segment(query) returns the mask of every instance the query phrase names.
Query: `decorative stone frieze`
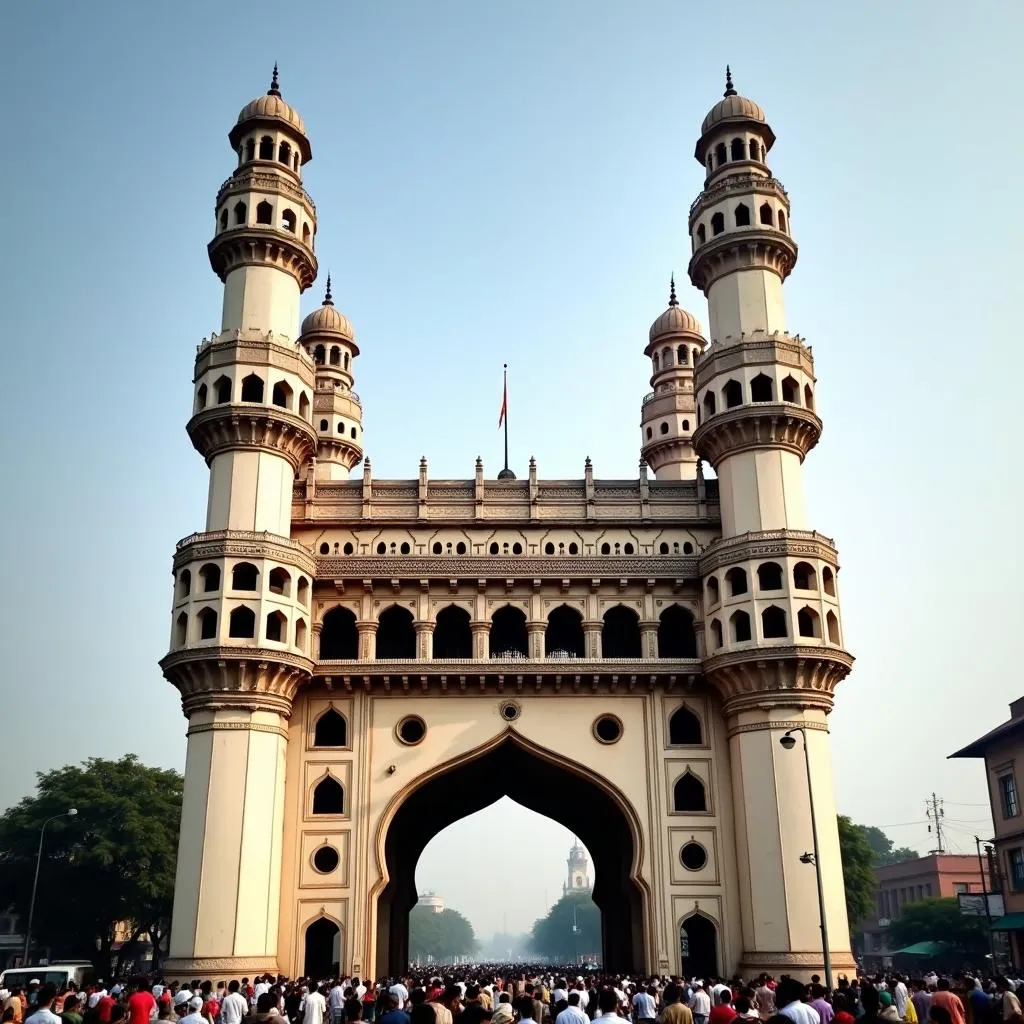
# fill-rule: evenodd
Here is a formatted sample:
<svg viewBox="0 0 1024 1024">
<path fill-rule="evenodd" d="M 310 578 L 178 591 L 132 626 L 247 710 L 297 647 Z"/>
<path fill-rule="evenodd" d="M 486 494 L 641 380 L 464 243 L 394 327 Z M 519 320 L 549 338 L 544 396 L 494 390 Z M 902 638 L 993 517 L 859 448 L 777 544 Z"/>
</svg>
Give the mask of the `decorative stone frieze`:
<svg viewBox="0 0 1024 1024">
<path fill-rule="evenodd" d="M 795 453 L 802 461 L 819 440 L 822 428 L 822 420 L 812 411 L 800 406 L 783 403 L 751 403 L 725 410 L 710 417 L 698 427 L 693 436 L 694 445 L 698 453 L 716 468 L 724 458 L 746 451 L 776 448 Z"/>
<path fill-rule="evenodd" d="M 276 337 L 265 332 L 232 330 L 202 343 L 197 349 L 194 379 L 196 383 L 206 373 L 222 368 L 230 369 L 240 365 L 247 368 L 264 366 L 295 374 L 312 390 L 315 385 L 315 363 L 300 344 L 282 336 Z"/>
<path fill-rule="evenodd" d="M 241 266 L 275 266 L 293 275 L 302 291 L 311 286 L 316 277 L 318 266 L 317 260 L 312 250 L 292 234 L 285 234 L 271 225 L 251 224 L 227 229 L 219 233 L 207 246 L 211 265 L 222 281 L 226 281 L 228 273 Z"/>
<path fill-rule="evenodd" d="M 771 271 L 785 281 L 795 265 L 798 249 L 791 237 L 769 228 L 752 227 L 733 230 L 712 238 L 698 248 L 690 260 L 688 271 L 692 283 L 707 295 L 715 281 L 736 270 L 756 268 Z"/>
<path fill-rule="evenodd" d="M 175 571 L 194 561 L 225 557 L 266 558 L 298 569 L 312 577 L 316 571 L 316 563 L 312 554 L 297 541 L 264 531 L 223 530 L 218 531 L 194 533 L 178 542 L 173 563 Z"/>
<path fill-rule="evenodd" d="M 279 407 L 242 404 L 224 404 L 205 409 L 191 418 L 186 428 L 193 444 L 209 465 L 219 453 L 241 449 L 263 449 L 282 455 L 289 461 L 295 471 L 316 452 L 316 434 L 312 426 L 302 418 Z"/>
<path fill-rule="evenodd" d="M 838 553 L 831 539 L 815 531 L 786 529 L 780 530 L 749 532 L 728 538 L 720 538 L 707 547 L 699 558 L 699 571 L 702 578 L 720 569 L 743 561 L 767 558 L 794 557 L 817 559 L 825 562 L 838 569 Z"/>
</svg>

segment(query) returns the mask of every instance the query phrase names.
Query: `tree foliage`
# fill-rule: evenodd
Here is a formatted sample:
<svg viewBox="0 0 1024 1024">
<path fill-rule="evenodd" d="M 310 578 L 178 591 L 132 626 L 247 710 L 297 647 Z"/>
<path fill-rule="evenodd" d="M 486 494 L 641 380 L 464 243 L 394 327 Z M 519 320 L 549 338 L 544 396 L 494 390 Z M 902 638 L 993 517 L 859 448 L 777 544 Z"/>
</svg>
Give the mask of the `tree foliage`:
<svg viewBox="0 0 1024 1024">
<path fill-rule="evenodd" d="M 532 932 L 531 948 L 536 953 L 561 963 L 574 962 L 581 955 L 598 953 L 602 947 L 601 916 L 598 908 L 587 892 L 566 893 L 551 909 L 547 916 L 535 922 Z"/>
<path fill-rule="evenodd" d="M 837 819 L 848 920 L 852 926 L 870 915 L 875 907 L 876 885 L 873 868 L 874 864 L 874 854 L 867 837 L 868 829 L 855 823 L 848 816 L 838 815 Z"/>
<path fill-rule="evenodd" d="M 183 781 L 178 772 L 143 766 L 133 754 L 115 761 L 92 758 L 84 763 L 37 774 L 37 794 L 26 798 L 0 816 L 0 906 L 10 906 L 27 921 L 41 827 L 48 818 L 59 816 L 46 827 L 33 927 L 36 948 L 48 946 L 56 956 L 98 957 L 99 966 L 108 962 L 118 922 L 130 923 L 134 939 L 151 932 L 158 938 L 166 929 L 172 903 Z M 65 816 L 70 807 L 77 809 L 77 817 Z"/>
<path fill-rule="evenodd" d="M 470 954 L 475 951 L 477 944 L 471 923 L 459 912 L 447 908 L 438 913 L 426 906 L 414 906 L 409 916 L 409 949 L 412 959 L 425 962 L 429 956 L 439 960 Z"/>
<path fill-rule="evenodd" d="M 919 942 L 932 941 L 948 943 L 964 960 L 981 961 L 989 951 L 986 918 L 961 914 L 957 898 L 953 897 L 927 899 L 905 905 L 899 919 L 893 920 L 888 929 L 890 947 L 894 949 L 903 948 Z"/>
<path fill-rule="evenodd" d="M 892 840 L 888 838 L 882 830 L 874 826 L 864 826 L 863 830 L 874 857 L 873 863 L 877 866 L 898 863 L 908 860 L 917 858 L 921 855 L 917 851 L 907 847 L 895 848 Z"/>
</svg>

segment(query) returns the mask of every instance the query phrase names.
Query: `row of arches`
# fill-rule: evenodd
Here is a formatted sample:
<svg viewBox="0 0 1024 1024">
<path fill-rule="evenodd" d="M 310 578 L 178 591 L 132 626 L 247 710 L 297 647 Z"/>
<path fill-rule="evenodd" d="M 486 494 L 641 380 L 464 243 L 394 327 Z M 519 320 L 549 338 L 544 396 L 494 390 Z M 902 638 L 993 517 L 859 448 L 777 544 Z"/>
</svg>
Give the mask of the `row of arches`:
<svg viewBox="0 0 1024 1024">
<path fill-rule="evenodd" d="M 219 227 L 221 231 L 227 230 L 229 226 L 240 227 L 246 226 L 248 222 L 248 207 L 244 201 L 238 200 L 229 212 L 228 206 L 222 208 L 219 215 Z M 262 200 L 256 205 L 256 225 L 274 226 L 274 207 L 268 200 Z M 298 234 L 298 217 L 293 209 L 286 207 L 281 211 L 279 225 L 281 229 L 293 234 Z M 303 221 L 301 231 L 302 242 L 308 247 L 311 243 L 311 230 L 308 222 Z"/>
<path fill-rule="evenodd" d="M 756 210 L 759 224 L 771 227 L 777 226 L 781 231 L 788 233 L 786 213 L 781 209 L 776 213 L 771 203 L 765 202 Z M 753 224 L 751 207 L 742 201 L 733 208 L 733 226 L 737 228 L 749 227 Z M 725 232 L 727 226 L 725 212 L 720 210 L 711 215 L 710 224 L 712 238 Z M 696 230 L 697 245 L 707 241 L 707 228 L 704 223 L 699 223 Z"/>
<path fill-rule="evenodd" d="M 305 619 L 299 618 L 295 621 L 294 636 L 290 635 L 288 618 L 282 611 L 275 609 L 266 615 L 264 628 L 260 639 L 276 643 L 292 644 L 302 651 L 306 651 L 308 634 Z M 239 605 L 231 610 L 228 617 L 228 637 L 232 639 L 257 639 L 257 618 L 255 610 L 245 605 Z M 220 639 L 218 611 L 209 605 L 199 609 L 195 615 L 193 639 L 202 641 Z M 183 610 L 175 620 L 175 646 L 180 647 L 189 642 L 189 615 Z"/>
<path fill-rule="evenodd" d="M 321 419 L 319 423 L 319 429 L 321 433 L 328 433 L 330 430 L 330 422 L 326 419 Z M 337 424 L 337 434 L 345 437 L 346 431 L 346 426 L 344 422 L 339 420 Z M 353 425 L 349 429 L 350 437 L 355 440 L 358 435 L 357 426 Z"/>
<path fill-rule="evenodd" d="M 375 637 L 375 659 L 413 659 L 417 657 L 416 622 L 410 610 L 393 604 L 379 615 Z M 471 659 L 475 656 L 470 612 L 456 605 L 449 605 L 439 611 L 433 624 L 432 655 L 433 659 Z M 601 658 L 640 658 L 644 656 L 639 616 L 633 609 L 618 605 L 605 611 L 601 624 Z M 544 635 L 544 656 L 550 658 L 582 658 L 587 656 L 583 616 L 577 609 L 562 605 L 551 611 L 546 621 Z M 527 616 L 521 609 L 508 605 L 494 611 L 488 627 L 488 655 L 493 658 L 526 658 L 530 656 Z M 693 615 L 678 605 L 671 605 L 662 612 L 657 625 L 657 658 L 697 658 L 697 646 Z M 356 615 L 349 609 L 337 606 L 325 615 L 320 636 L 320 660 L 356 660 L 359 656 L 359 641 Z"/>
<path fill-rule="evenodd" d="M 256 160 L 278 162 L 298 174 L 300 164 L 300 154 L 298 149 L 293 149 L 288 141 L 282 140 L 275 145 L 274 137 L 264 135 L 258 139 L 253 135 L 240 143 L 238 148 L 239 164 Z"/>
<path fill-rule="evenodd" d="M 221 375 L 209 387 L 205 381 L 198 388 L 196 393 L 195 412 L 199 412 L 211 405 L 228 404 L 232 402 L 234 384 L 231 378 L 226 375 Z M 253 371 L 241 379 L 240 402 L 264 404 L 266 390 L 264 378 Z M 275 382 L 271 388 L 271 405 L 293 411 L 295 407 L 294 390 L 287 380 L 282 379 Z M 304 390 L 300 392 L 297 405 L 298 413 L 303 419 L 310 419 L 310 399 Z"/>
<path fill-rule="evenodd" d="M 246 561 L 234 563 L 231 569 L 229 590 L 239 592 L 258 592 L 260 588 L 260 571 L 256 565 Z M 221 589 L 222 575 L 220 566 L 215 563 L 204 563 L 197 572 L 199 593 L 217 593 Z M 291 597 L 292 575 L 288 570 L 280 566 L 274 566 L 267 574 L 267 588 L 270 593 L 286 597 Z M 190 569 L 185 568 L 178 573 L 176 584 L 176 600 L 182 600 L 192 595 L 193 577 Z M 298 602 L 308 608 L 310 593 L 310 580 L 301 573 L 297 579 L 295 593 Z"/>
<path fill-rule="evenodd" d="M 577 542 L 549 542 L 544 543 L 543 554 L 550 556 L 578 555 L 580 551 Z M 412 555 L 412 548 L 409 542 L 389 542 L 379 541 L 375 548 L 375 555 Z M 524 548 L 521 542 L 491 542 L 488 546 L 487 553 L 492 556 L 505 555 L 524 555 Z M 632 555 L 637 553 L 637 547 L 631 542 L 603 542 L 598 550 L 601 555 Z M 431 547 L 431 555 L 464 555 L 468 552 L 465 542 L 456 543 L 435 541 Z M 694 554 L 693 542 L 671 542 L 661 541 L 658 546 L 658 554 Z M 355 545 L 351 542 L 334 542 L 333 554 L 355 555 Z M 331 554 L 331 546 L 326 542 L 322 542 L 318 550 L 321 555 Z M 683 428 L 688 429 L 687 420 Z M 321 430 L 326 428 L 321 424 Z"/>
<path fill-rule="evenodd" d="M 350 366 L 350 352 L 342 352 L 341 347 L 336 345 L 330 347 L 329 352 L 323 344 L 317 344 L 310 353 L 316 365 L 330 365 L 348 370 Z"/>
<path fill-rule="evenodd" d="M 787 612 L 782 608 L 772 604 L 761 611 L 760 618 L 760 639 L 782 639 L 790 636 Z M 750 613 L 743 609 L 736 609 L 728 619 L 729 638 L 732 643 L 742 643 L 754 640 Z M 797 636 L 807 638 L 823 638 L 821 615 L 814 609 L 807 605 L 797 611 Z M 838 645 L 840 641 L 839 622 L 834 611 L 828 610 L 825 619 L 825 633 L 829 643 Z M 717 618 L 712 618 L 709 624 L 712 650 L 720 650 L 724 645 L 723 623 Z"/>
<path fill-rule="evenodd" d="M 663 436 L 669 434 L 671 428 L 668 421 L 662 421 L 659 425 L 659 434 Z M 680 430 L 687 433 L 690 429 L 690 425 L 689 420 L 683 419 L 680 424 Z M 652 426 L 646 426 L 645 436 L 647 440 L 652 440 L 654 435 Z"/>
<path fill-rule="evenodd" d="M 716 166 L 721 166 L 728 162 L 744 161 L 748 160 L 760 162 L 764 162 L 767 150 L 765 146 L 758 139 L 752 138 L 747 141 L 740 137 L 734 137 L 728 147 L 724 141 L 718 143 L 712 152 L 708 153 L 706 163 L 707 169 L 710 173 Z"/>
<path fill-rule="evenodd" d="M 770 561 L 759 564 L 755 571 L 759 592 L 773 592 L 785 590 L 785 572 L 778 562 Z M 793 590 L 818 591 L 818 577 L 814 566 L 804 560 L 793 565 L 791 577 Z M 733 567 L 724 574 L 727 597 L 737 597 L 749 593 L 749 580 L 747 571 L 741 567 Z M 708 578 L 705 585 L 709 606 L 713 606 L 719 603 L 722 595 L 718 577 L 713 575 Z M 821 571 L 821 588 L 827 595 L 836 596 L 834 571 L 827 564 Z"/>
<path fill-rule="evenodd" d="M 701 350 L 695 345 L 692 349 L 692 357 L 690 354 L 691 350 L 685 345 L 681 344 L 676 347 L 675 355 L 676 365 L 695 365 Z M 673 350 L 667 346 L 662 349 L 660 355 L 656 351 L 652 357 L 653 368 L 656 373 L 661 369 L 667 369 L 673 365 Z"/>
<path fill-rule="evenodd" d="M 749 402 L 754 403 L 770 403 L 776 401 L 775 381 L 769 376 L 760 372 L 749 383 Z M 720 389 L 722 408 L 727 409 L 738 407 L 746 403 L 743 382 L 731 377 Z M 800 405 L 801 392 L 799 382 L 790 374 L 781 381 L 779 400 L 785 403 Z M 703 396 L 701 408 L 705 420 L 717 412 L 717 401 L 715 392 L 709 389 Z M 809 383 L 803 387 L 803 405 L 813 411 L 814 407 L 813 391 Z"/>
</svg>

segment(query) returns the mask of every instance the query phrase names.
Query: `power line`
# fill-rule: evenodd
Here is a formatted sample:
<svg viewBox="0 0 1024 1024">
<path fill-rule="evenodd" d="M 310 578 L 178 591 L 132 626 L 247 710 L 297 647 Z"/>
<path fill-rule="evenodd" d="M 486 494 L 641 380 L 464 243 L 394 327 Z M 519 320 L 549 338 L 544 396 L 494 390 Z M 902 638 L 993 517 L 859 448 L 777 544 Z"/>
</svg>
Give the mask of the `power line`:
<svg viewBox="0 0 1024 1024">
<path fill-rule="evenodd" d="M 926 801 L 926 817 L 929 821 L 928 828 L 929 833 L 934 832 L 936 836 L 937 849 L 930 852 L 941 854 L 945 852 L 944 846 L 943 825 L 945 814 L 942 802 L 933 791 L 930 801 Z"/>
</svg>

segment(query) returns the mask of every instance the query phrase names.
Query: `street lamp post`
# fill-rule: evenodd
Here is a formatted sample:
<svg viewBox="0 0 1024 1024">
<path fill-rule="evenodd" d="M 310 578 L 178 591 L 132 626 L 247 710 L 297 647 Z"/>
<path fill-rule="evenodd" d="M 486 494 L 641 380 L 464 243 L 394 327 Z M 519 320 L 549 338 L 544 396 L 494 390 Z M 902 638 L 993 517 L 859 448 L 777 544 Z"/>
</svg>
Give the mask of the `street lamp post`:
<svg viewBox="0 0 1024 1024">
<path fill-rule="evenodd" d="M 829 945 L 822 873 L 820 861 L 818 835 L 812 785 L 811 769 L 806 732 L 802 726 L 787 731 L 780 739 L 780 743 L 786 751 L 794 748 L 796 741 L 793 733 L 799 732 L 803 740 L 803 745 L 810 811 L 813 850 L 812 854 L 816 877 L 823 961 L 826 985 L 829 990 L 833 990 L 833 978 Z M 806 863 L 808 858 L 805 853 L 800 860 Z"/>
<path fill-rule="evenodd" d="M 37 859 L 31 896 L 29 912 L 25 936 L 24 953 L 23 957 L 26 967 L 29 962 L 31 935 L 39 876 L 45 831 L 47 825 L 51 822 L 63 817 L 75 817 L 78 813 L 76 808 L 71 808 L 65 812 L 55 815 L 45 820 L 41 827 L 37 855 Z"/>
</svg>

